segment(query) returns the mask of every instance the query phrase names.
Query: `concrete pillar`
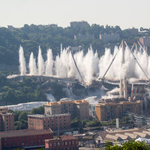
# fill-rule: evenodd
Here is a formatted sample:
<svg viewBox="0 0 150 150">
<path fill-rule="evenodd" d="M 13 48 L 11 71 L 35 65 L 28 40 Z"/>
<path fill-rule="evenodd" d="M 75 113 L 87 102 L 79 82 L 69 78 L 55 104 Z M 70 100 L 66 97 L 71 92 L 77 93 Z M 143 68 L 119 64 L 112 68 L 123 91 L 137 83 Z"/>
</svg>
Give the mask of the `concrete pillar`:
<svg viewBox="0 0 150 150">
<path fill-rule="evenodd" d="M 119 128 L 119 120 L 120 119 L 116 118 L 116 128 Z"/>
<path fill-rule="evenodd" d="M 123 97 L 123 86 L 122 79 L 120 79 L 120 97 Z"/>
<path fill-rule="evenodd" d="M 134 93 L 134 84 L 132 84 L 131 89 L 131 96 L 133 99 Z"/>
<path fill-rule="evenodd" d="M 123 86 L 124 98 L 127 99 L 127 80 L 125 78 L 123 81 Z"/>
</svg>

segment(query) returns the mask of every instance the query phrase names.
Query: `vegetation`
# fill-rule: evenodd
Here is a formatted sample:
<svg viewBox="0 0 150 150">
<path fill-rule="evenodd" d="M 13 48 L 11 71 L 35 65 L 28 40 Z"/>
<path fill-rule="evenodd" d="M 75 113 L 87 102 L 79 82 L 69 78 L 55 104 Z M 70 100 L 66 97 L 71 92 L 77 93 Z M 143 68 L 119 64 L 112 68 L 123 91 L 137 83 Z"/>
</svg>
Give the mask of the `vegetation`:
<svg viewBox="0 0 150 150">
<path fill-rule="evenodd" d="M 105 146 L 106 150 L 149 150 L 150 148 L 150 146 L 146 144 L 144 143 L 146 142 L 136 142 L 133 140 L 123 143 L 121 146 L 116 145 L 112 146 L 113 145 L 109 142 L 107 142 L 106 147 Z"/>
<path fill-rule="evenodd" d="M 17 111 L 9 110 L 9 112 L 14 113 L 14 114 L 15 119 L 14 117 L 15 124 L 15 130 L 23 129 L 27 129 L 28 127 L 28 125 L 27 120 L 28 122 L 27 118 L 28 120 L 27 115 L 30 114 L 44 114 L 44 106 L 42 106 L 38 108 L 33 108 L 30 112 L 22 111 Z"/>
<path fill-rule="evenodd" d="M 82 45 L 86 51 L 90 45 L 91 43 L 94 50 L 97 50 L 100 55 L 103 54 L 104 47 L 110 46 L 103 42 L 103 41 L 99 39 L 99 34 L 105 34 L 116 33 L 120 34 L 120 38 L 119 40 L 111 42 L 111 44 L 116 44 L 121 41 L 121 39 L 135 39 L 139 38 L 140 35 L 133 36 L 129 31 L 128 29 L 124 30 L 123 30 L 118 26 L 113 27 L 111 26 L 106 25 L 105 28 L 102 24 L 102 26 L 95 24 L 82 28 L 78 27 L 74 28 L 69 27 L 65 28 L 60 27 L 51 25 L 43 26 L 30 25 L 25 24 L 24 27 L 20 28 L 15 28 L 11 30 L 8 29 L 3 27 L 0 28 L 0 62 L 1 64 L 12 65 L 18 65 L 18 54 L 19 46 L 22 45 L 24 49 L 25 53 L 26 60 L 30 59 L 29 58 L 30 52 L 33 51 L 35 56 L 37 56 L 38 52 L 38 46 L 40 45 L 42 49 L 43 54 L 45 54 L 48 48 L 52 48 L 54 56 L 60 52 L 60 43 L 62 43 L 63 47 L 72 46 L 77 46 Z M 78 40 L 80 39 L 74 40 L 74 35 L 80 35 L 78 34 L 87 35 L 85 34 L 90 34 L 94 35 L 95 39 L 91 39 L 89 38 Z"/>
<path fill-rule="evenodd" d="M 85 120 L 81 121 L 77 118 L 75 118 L 75 119 L 71 121 L 71 127 L 74 128 L 78 128 L 91 127 L 96 127 L 101 126 L 101 125 L 100 121 L 96 119 L 97 120 L 92 120 L 88 121 L 90 120 Z"/>
<path fill-rule="evenodd" d="M 2 84 L 0 86 L 1 99 L 0 100 L 0 105 L 15 104 L 27 102 L 36 101 L 46 101 L 47 99 L 47 98 L 44 92 L 41 88 L 38 87 L 38 82 L 31 79 L 25 79 L 21 82 L 17 82 L 13 80 L 7 80 L 5 76 L 0 75 L 0 81 Z"/>
<path fill-rule="evenodd" d="M 130 122 L 130 118 L 127 116 L 123 117 L 123 118 L 119 120 L 119 124 L 127 124 L 132 123 L 134 122 Z M 116 125 L 116 119 L 112 119 L 111 121 L 103 122 L 102 123 L 103 126 L 114 125 Z"/>
</svg>

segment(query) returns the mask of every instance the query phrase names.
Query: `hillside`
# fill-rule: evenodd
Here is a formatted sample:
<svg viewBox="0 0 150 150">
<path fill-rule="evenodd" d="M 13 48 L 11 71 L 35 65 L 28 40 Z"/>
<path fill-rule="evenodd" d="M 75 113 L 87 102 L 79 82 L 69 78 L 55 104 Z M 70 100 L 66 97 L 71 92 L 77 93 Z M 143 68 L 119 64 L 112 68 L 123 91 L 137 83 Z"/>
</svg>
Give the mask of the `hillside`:
<svg viewBox="0 0 150 150">
<path fill-rule="evenodd" d="M 83 47 L 86 52 L 91 43 L 93 48 L 93 49 L 98 51 L 99 56 L 100 55 L 104 53 L 104 48 L 110 46 L 110 44 L 116 45 L 114 44 L 120 43 L 121 39 L 135 39 L 139 37 L 139 35 L 136 36 L 136 37 L 132 35 L 129 31 L 130 30 L 123 30 L 118 26 L 113 27 L 107 26 L 106 27 L 95 24 L 83 28 L 79 27 L 72 28 L 72 27 L 63 28 L 61 27 L 50 25 L 30 25 L 25 24 L 24 27 L 20 28 L 5 28 L 1 27 L 0 30 L 0 64 L 3 65 L 19 65 L 18 56 L 18 54 L 19 46 L 22 45 L 24 49 L 25 53 L 26 60 L 28 60 L 31 51 L 34 52 L 34 55 L 37 56 L 38 50 L 38 46 L 41 46 L 42 51 L 43 55 L 46 54 L 47 49 L 50 48 L 54 51 L 53 52 L 54 56 L 60 52 L 60 45 L 62 42 L 63 46 L 63 47 L 72 46 L 77 46 L 82 45 Z M 105 34 L 103 33 L 109 34 L 113 33 L 117 33 L 120 35 L 120 39 L 116 41 L 105 43 L 101 40 L 99 38 L 99 34 Z M 74 39 L 74 35 L 91 35 L 95 38 Z"/>
</svg>

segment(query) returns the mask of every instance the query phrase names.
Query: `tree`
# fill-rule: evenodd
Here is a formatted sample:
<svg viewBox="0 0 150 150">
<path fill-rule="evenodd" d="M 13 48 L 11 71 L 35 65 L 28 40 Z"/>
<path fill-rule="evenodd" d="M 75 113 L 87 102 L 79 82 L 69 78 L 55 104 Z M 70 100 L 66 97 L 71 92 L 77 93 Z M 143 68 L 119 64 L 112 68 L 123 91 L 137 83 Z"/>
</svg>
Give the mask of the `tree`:
<svg viewBox="0 0 150 150">
<path fill-rule="evenodd" d="M 146 142 L 138 142 L 140 141 L 136 142 L 133 140 L 126 142 L 121 145 L 122 146 L 115 145 L 113 146 L 109 143 L 107 143 L 105 147 L 106 149 L 107 150 L 149 150 L 150 148 L 150 146 L 146 144 L 144 143 Z"/>
<path fill-rule="evenodd" d="M 32 114 L 44 114 L 44 106 L 42 106 L 38 108 L 34 108 L 29 112 Z"/>
<path fill-rule="evenodd" d="M 23 120 L 27 121 L 27 117 L 28 113 L 26 112 L 21 112 L 18 118 L 19 121 Z"/>
<path fill-rule="evenodd" d="M 75 119 L 71 121 L 71 127 L 74 128 L 78 128 L 80 123 L 80 120 L 77 118 L 75 118 Z"/>
</svg>

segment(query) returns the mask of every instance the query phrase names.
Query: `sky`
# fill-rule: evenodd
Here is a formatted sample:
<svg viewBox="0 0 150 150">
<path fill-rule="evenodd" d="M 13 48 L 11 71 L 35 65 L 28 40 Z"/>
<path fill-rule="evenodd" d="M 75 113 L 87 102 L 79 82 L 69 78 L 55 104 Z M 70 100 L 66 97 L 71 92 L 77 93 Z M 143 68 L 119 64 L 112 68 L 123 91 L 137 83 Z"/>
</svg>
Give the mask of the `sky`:
<svg viewBox="0 0 150 150">
<path fill-rule="evenodd" d="M 42 25 L 55 24 L 62 27 L 66 27 L 70 26 L 70 22 L 75 21 L 87 21 L 90 25 L 94 24 L 114 26 L 118 25 L 123 29 L 131 28 L 133 27 L 138 28 L 142 27 L 146 28 L 150 28 L 150 0 L 94 0 L 0 0 L 0 27 L 7 27 L 7 25 L 11 25 L 15 27 L 23 27 L 25 23 L 29 25 L 33 24 L 37 25 L 42 24 Z"/>
</svg>

